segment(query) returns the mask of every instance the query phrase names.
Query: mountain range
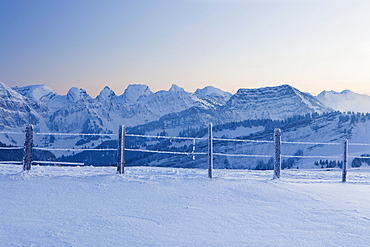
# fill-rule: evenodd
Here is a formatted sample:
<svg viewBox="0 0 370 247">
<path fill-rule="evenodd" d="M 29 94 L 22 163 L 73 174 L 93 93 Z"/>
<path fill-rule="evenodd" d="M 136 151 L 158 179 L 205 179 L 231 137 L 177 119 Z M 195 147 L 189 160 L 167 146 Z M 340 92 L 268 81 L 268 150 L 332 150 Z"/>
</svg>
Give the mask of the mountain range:
<svg viewBox="0 0 370 247">
<path fill-rule="evenodd" d="M 234 94 L 209 86 L 191 93 L 175 85 L 168 90 L 152 92 L 148 86 L 139 84 L 129 85 L 122 95 L 117 95 L 109 87 L 105 87 L 97 97 L 93 98 L 82 88 L 72 87 L 66 95 L 59 95 L 46 85 L 35 85 L 11 88 L 0 82 L 0 111 L 3 116 L 0 120 L 0 140 L 3 145 L 23 145 L 23 136 L 9 133 L 23 131 L 26 125 L 33 124 L 36 132 L 99 133 L 108 134 L 117 133 L 119 125 L 126 125 L 129 133 L 179 136 L 204 136 L 208 124 L 213 123 L 215 127 L 215 135 L 233 138 L 271 139 L 272 127 L 284 128 L 288 137 L 292 140 L 308 140 L 313 139 L 331 141 L 347 137 L 351 138 L 355 132 L 360 136 L 366 132 L 366 127 L 359 128 L 358 122 L 351 120 L 353 114 L 357 120 L 355 112 L 360 101 L 364 106 L 370 96 L 356 94 L 347 90 L 340 93 L 325 91 L 315 97 L 288 85 L 250 89 L 240 89 Z M 35 138 L 35 145 L 41 147 L 76 148 L 89 148 L 109 146 L 114 138 L 109 136 L 95 137 L 46 135 Z M 198 167 L 202 165 L 192 162 L 186 165 L 184 160 L 172 163 L 160 156 L 153 160 L 154 156 L 150 156 L 151 162 L 147 160 L 146 164 L 169 165 L 183 164 L 188 167 Z M 263 161 L 254 162 L 254 166 L 247 166 L 234 162 L 231 158 L 223 161 L 219 167 L 235 167 L 254 168 L 259 165 L 264 166 L 269 165 Z M 313 154 L 315 147 L 306 147 L 302 149 L 293 149 L 288 152 L 292 155 L 301 152 Z M 143 159 L 138 159 L 139 155 L 131 155 L 132 164 L 143 164 Z M 133 146 L 146 148 L 150 141 L 133 143 Z M 175 149 L 174 143 L 168 143 L 161 148 Z M 254 153 L 272 149 L 265 147 L 260 150 L 248 151 Z M 367 127 L 367 114 L 361 118 Z M 56 153 L 57 158 L 66 154 Z M 342 113 L 338 111 L 351 111 L 351 113 Z M 249 149 L 244 147 L 243 152 Z M 192 145 L 185 144 L 188 148 Z"/>
<path fill-rule="evenodd" d="M 169 114 L 180 119 L 183 111 L 186 118 L 192 112 L 207 112 L 211 117 L 203 120 L 217 123 L 222 123 L 252 119 L 268 118 L 273 119 L 283 119 L 295 115 L 302 115 L 315 112 L 322 113 L 332 110 L 307 93 L 303 93 L 288 85 L 255 89 L 241 89 L 234 95 L 210 86 L 190 93 L 174 84 L 168 91 L 163 90 L 154 93 L 145 85 L 129 85 L 122 95 L 116 95 L 109 87 L 105 87 L 96 98 L 90 97 L 84 89 L 74 87 L 70 89 L 66 95 L 59 95 L 46 85 L 37 85 L 11 88 L 0 82 L 1 103 L 0 108 L 7 117 L 0 120 L 0 130 L 12 130 L 16 128 L 23 128 L 25 124 L 33 124 L 39 131 L 58 132 L 89 133 L 89 132 L 108 133 L 116 132 L 119 125 L 135 126 L 159 120 Z"/>
</svg>

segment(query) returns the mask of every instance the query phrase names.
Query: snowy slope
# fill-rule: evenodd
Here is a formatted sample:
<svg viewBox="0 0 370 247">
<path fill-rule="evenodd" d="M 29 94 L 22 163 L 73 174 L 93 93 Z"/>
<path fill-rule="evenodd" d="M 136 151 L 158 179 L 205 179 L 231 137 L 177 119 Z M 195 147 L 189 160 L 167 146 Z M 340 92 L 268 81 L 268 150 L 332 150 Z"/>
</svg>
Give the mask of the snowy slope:
<svg viewBox="0 0 370 247">
<path fill-rule="evenodd" d="M 329 91 L 324 91 L 319 94 L 316 98 L 324 104 L 336 110 L 345 112 L 349 111 L 360 112 L 370 112 L 370 96 L 362 94 L 358 94 L 353 92 L 349 90 L 345 90 L 341 92 Z"/>
<path fill-rule="evenodd" d="M 214 141 L 214 152 L 224 154 L 269 155 L 265 158 L 257 158 L 216 156 L 214 160 L 214 167 L 221 168 L 272 169 L 273 145 L 273 134 L 274 128 L 282 128 L 282 141 L 287 142 L 309 142 L 309 144 L 296 144 L 282 143 L 282 154 L 292 156 L 298 155 L 309 156 L 323 156 L 323 158 L 317 157 L 300 159 L 293 159 L 283 158 L 283 168 L 318 168 L 314 161 L 327 160 L 338 162 L 342 160 L 343 149 L 342 145 L 344 139 L 348 139 L 350 145 L 349 149 L 350 155 L 349 162 L 351 166 L 354 156 L 360 156 L 364 154 L 370 154 L 369 146 L 359 145 L 352 145 L 356 143 L 370 144 L 370 114 L 345 114 L 338 112 L 333 112 L 326 114 L 293 118 L 289 121 L 251 120 L 220 125 L 214 125 L 213 136 L 217 138 L 254 140 L 259 141 L 268 141 L 272 143 L 219 141 Z M 129 164 L 134 165 L 164 166 L 205 168 L 207 164 L 207 155 L 196 155 L 194 160 L 192 156 L 182 155 L 144 154 L 140 159 L 129 160 Z M 158 139 L 155 143 L 151 142 L 145 143 L 142 139 L 128 137 L 128 141 L 133 141 L 132 148 L 159 150 L 175 150 L 179 152 L 192 152 L 192 140 L 178 140 L 171 142 Z M 206 125 L 202 128 L 196 128 L 181 132 L 184 136 L 207 138 L 208 132 Z M 197 140 L 195 147 L 197 152 L 207 153 L 207 140 Z M 158 135 L 161 129 L 147 129 L 151 135 Z M 142 128 L 134 127 L 131 131 L 140 133 L 144 131 L 143 125 Z M 165 128 L 166 132 L 171 136 L 176 129 Z M 333 143 L 333 145 L 324 145 L 320 143 Z M 324 158 L 330 155 L 337 158 Z"/>
<path fill-rule="evenodd" d="M 0 165 L 1 194 L 0 207 L 0 246 L 285 246 L 365 246 L 369 244 L 370 211 L 369 206 L 370 175 L 369 170 L 349 171 L 348 182 L 344 184 L 340 183 L 340 171 L 313 171 L 295 170 L 283 171 L 281 181 L 271 180 L 272 171 L 216 170 L 214 180 L 206 179 L 206 170 L 192 169 L 152 168 L 127 168 L 124 175 L 116 175 L 113 167 L 98 168 L 88 167 L 34 167 L 30 174 L 20 173 L 20 166 Z"/>
<path fill-rule="evenodd" d="M 44 120 L 32 106 L 27 101 L 23 96 L 6 85 L 0 81 L 0 113 L 2 117 L 0 119 L 0 130 L 16 130 L 23 129 L 24 125 L 31 124 L 37 125 L 38 129 L 42 129 L 46 127 Z"/>
</svg>

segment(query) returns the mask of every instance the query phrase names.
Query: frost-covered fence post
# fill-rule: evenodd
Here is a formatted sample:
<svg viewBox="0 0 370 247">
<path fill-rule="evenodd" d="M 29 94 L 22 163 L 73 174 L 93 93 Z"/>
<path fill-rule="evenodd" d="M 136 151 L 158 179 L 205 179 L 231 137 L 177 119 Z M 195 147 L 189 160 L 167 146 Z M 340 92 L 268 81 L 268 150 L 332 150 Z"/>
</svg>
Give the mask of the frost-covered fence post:
<svg viewBox="0 0 370 247">
<path fill-rule="evenodd" d="M 120 127 L 119 125 L 118 143 L 118 148 L 117 153 L 118 151 L 117 169 L 117 173 L 119 174 L 123 174 L 124 172 L 124 155 L 125 137 L 125 127 L 126 126 L 122 125 Z"/>
<path fill-rule="evenodd" d="M 193 139 L 192 153 L 196 152 L 195 151 L 196 139 Z M 195 156 L 193 154 L 192 159 L 195 160 Z"/>
<path fill-rule="evenodd" d="M 274 174 L 273 179 L 278 179 L 280 178 L 281 166 L 281 130 L 278 128 L 277 127 L 274 131 Z"/>
<path fill-rule="evenodd" d="M 32 125 L 28 125 L 25 130 L 25 140 L 24 145 L 23 164 L 23 170 L 27 170 L 27 171 L 31 170 L 32 158 L 33 137 L 33 127 Z"/>
<path fill-rule="evenodd" d="M 212 127 L 212 123 L 209 124 L 208 132 L 209 136 L 208 141 L 208 177 L 211 178 L 212 178 L 213 162 L 213 140 Z"/>
<path fill-rule="evenodd" d="M 342 175 L 342 182 L 346 182 L 347 173 L 348 159 L 348 141 L 349 140 L 345 139 L 343 145 L 343 158 Z"/>
</svg>

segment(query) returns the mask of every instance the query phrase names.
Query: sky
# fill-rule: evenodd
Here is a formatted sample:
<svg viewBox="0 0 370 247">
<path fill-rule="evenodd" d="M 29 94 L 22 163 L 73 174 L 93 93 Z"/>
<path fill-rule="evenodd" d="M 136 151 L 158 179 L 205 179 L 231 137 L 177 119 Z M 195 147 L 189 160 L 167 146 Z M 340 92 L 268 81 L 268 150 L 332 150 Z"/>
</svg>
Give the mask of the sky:
<svg viewBox="0 0 370 247">
<path fill-rule="evenodd" d="M 60 94 L 66 94 L 71 87 L 85 88 L 91 96 L 95 96 L 107 85 L 119 95 L 130 84 L 147 84 L 152 91 L 167 90 L 175 84 L 191 92 L 209 85 L 234 93 L 240 88 L 255 88 L 289 84 L 303 91 L 316 95 L 324 90 L 340 91 L 348 89 L 358 93 L 370 94 L 370 1 L 328 0 L 154 0 L 147 1 L 141 0 L 130 1 L 119 0 L 0 0 L 0 81 L 12 87 L 39 84 L 46 84 Z"/>
</svg>

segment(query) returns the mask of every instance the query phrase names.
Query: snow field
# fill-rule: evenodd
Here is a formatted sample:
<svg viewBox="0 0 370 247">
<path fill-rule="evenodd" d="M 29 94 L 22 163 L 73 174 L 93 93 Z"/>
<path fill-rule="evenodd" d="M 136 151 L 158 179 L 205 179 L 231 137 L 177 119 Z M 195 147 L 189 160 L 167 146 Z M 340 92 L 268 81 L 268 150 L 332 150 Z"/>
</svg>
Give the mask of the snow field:
<svg viewBox="0 0 370 247">
<path fill-rule="evenodd" d="M 127 167 L 125 175 L 116 175 L 114 167 L 73 167 L 33 166 L 31 173 L 21 172 L 21 166 L 13 165 L 0 165 L 0 246 L 368 246 L 370 239 L 368 232 L 370 225 L 370 169 L 349 169 L 347 183 L 340 183 L 341 170 L 282 170 L 282 180 L 272 180 L 272 171 L 233 170 L 214 170 L 214 180 L 207 179 L 207 170 L 195 169 L 141 167 Z"/>
</svg>

